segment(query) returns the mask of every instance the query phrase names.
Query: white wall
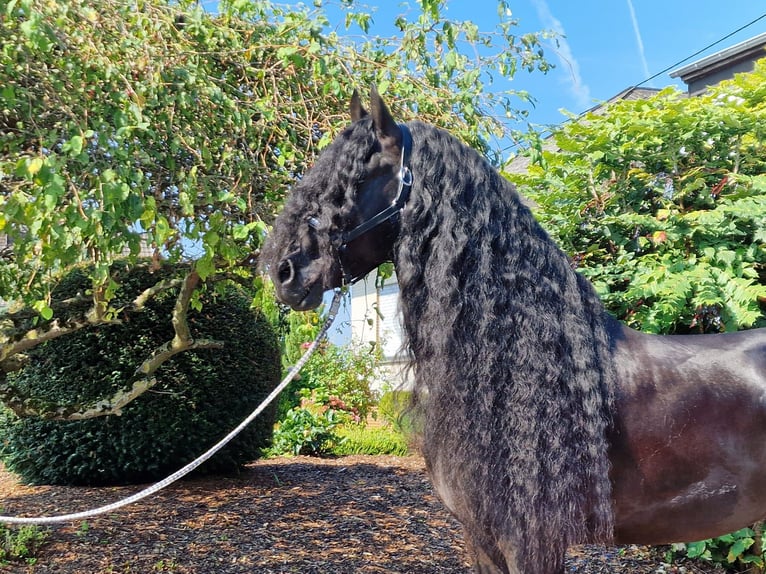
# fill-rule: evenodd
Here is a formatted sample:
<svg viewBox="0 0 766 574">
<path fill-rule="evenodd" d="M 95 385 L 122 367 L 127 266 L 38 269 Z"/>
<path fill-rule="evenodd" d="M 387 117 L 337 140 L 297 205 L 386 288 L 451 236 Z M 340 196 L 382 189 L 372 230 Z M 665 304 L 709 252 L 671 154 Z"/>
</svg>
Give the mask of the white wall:
<svg viewBox="0 0 766 574">
<path fill-rule="evenodd" d="M 364 343 L 376 342 L 382 350 L 388 385 L 392 387 L 399 387 L 405 382 L 403 369 L 407 361 L 407 356 L 402 350 L 403 331 L 402 331 L 398 301 L 399 291 L 395 276 L 387 280 L 383 288 L 378 293 L 375 287 L 375 272 L 353 285 L 351 291 L 351 329 L 353 342 Z"/>
</svg>

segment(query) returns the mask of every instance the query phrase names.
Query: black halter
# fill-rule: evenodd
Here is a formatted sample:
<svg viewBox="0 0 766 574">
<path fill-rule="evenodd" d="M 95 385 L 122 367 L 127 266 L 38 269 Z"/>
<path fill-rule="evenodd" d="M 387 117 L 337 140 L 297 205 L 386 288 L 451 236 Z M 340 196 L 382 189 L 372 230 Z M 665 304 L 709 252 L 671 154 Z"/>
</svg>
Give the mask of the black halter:
<svg viewBox="0 0 766 574">
<path fill-rule="evenodd" d="M 385 222 L 397 218 L 409 199 L 413 178 L 409 165 L 412 148 L 412 137 L 409 128 L 403 124 L 399 124 L 402 137 L 402 146 L 400 166 L 398 177 L 399 182 L 396 196 L 390 205 L 369 219 L 350 230 L 342 233 L 334 238 L 332 242 L 337 253 L 345 284 L 353 284 L 364 276 L 367 272 L 356 275 L 351 274 L 343 263 L 343 256 L 350 242 Z M 314 218 L 310 218 L 308 222 L 311 227 L 318 228 L 318 221 Z"/>
<path fill-rule="evenodd" d="M 399 182 L 397 194 L 390 206 L 353 229 L 342 234 L 339 249 L 343 250 L 349 242 L 353 240 L 384 222 L 398 216 L 408 200 L 413 180 L 412 173 L 409 167 L 409 161 L 412 149 L 412 138 L 409 128 L 403 124 L 399 124 L 402 136 L 402 147 L 400 167 L 398 176 Z"/>
</svg>

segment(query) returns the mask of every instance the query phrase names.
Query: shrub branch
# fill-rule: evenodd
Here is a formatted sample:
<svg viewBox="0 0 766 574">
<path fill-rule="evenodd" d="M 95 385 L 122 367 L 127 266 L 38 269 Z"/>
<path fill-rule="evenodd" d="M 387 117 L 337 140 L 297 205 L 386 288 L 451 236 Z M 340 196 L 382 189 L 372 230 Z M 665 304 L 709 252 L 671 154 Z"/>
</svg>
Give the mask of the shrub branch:
<svg viewBox="0 0 766 574">
<path fill-rule="evenodd" d="M 209 339 L 193 340 L 187 319 L 189 304 L 194 291 L 199 284 L 200 277 L 196 270 L 192 270 L 182 279 L 164 280 L 145 290 L 130 303 L 128 310 L 141 311 L 149 299 L 164 290 L 181 285 L 172 314 L 174 337 L 154 350 L 151 355 L 136 370 L 124 387 L 109 397 L 100 399 L 91 403 L 63 406 L 42 403 L 7 381 L 6 373 L 21 369 L 27 360 L 23 353 L 40 344 L 63 335 L 69 334 L 88 326 L 120 322 L 116 319 L 107 320 L 104 313 L 93 313 L 93 307 L 79 317 L 65 321 L 53 320 L 43 327 L 29 330 L 4 343 L 0 349 L 0 400 L 19 417 L 35 417 L 51 420 L 83 420 L 106 415 L 120 415 L 123 408 L 135 399 L 156 385 L 155 373 L 165 362 L 181 352 L 199 349 L 223 349 L 223 342 Z"/>
</svg>

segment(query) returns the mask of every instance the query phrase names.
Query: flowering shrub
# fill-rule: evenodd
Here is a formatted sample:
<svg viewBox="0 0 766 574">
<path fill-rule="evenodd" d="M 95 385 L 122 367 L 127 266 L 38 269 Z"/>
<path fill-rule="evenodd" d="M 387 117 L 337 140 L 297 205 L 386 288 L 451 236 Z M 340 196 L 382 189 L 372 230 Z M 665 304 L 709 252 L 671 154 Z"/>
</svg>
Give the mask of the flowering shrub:
<svg viewBox="0 0 766 574">
<path fill-rule="evenodd" d="M 310 398 L 318 404 L 330 406 L 337 410 L 349 413 L 353 422 L 364 422 L 377 401 L 377 396 L 371 389 L 371 385 L 378 377 L 378 365 L 379 355 L 375 352 L 366 352 L 356 348 L 340 347 L 326 343 L 318 349 L 293 382 L 289 385 L 280 398 L 278 413 L 278 419 L 282 419 L 288 411 L 300 405 L 302 400 Z"/>
<path fill-rule="evenodd" d="M 319 456 L 329 454 L 335 446 L 344 440 L 336 434 L 335 430 L 341 422 L 338 412 L 332 409 L 317 410 L 305 407 L 297 407 L 287 412 L 285 417 L 275 426 L 272 445 L 266 453 L 271 456 L 276 456 L 286 454 Z"/>
<path fill-rule="evenodd" d="M 371 384 L 377 377 L 378 353 L 323 343 L 295 379 L 281 395 L 278 410 L 278 422 L 275 428 L 273 445 L 268 451 L 269 455 L 291 454 L 324 455 L 335 451 L 343 441 L 336 431 L 340 425 L 364 425 L 371 410 L 377 401 L 377 396 L 371 389 Z M 299 319 L 288 320 L 295 328 L 286 339 L 286 346 L 290 347 L 287 356 L 294 361 L 311 345 L 307 340 L 299 342 L 294 335 L 296 331 L 310 336 L 312 328 L 319 323 L 308 314 L 304 312 Z"/>
</svg>

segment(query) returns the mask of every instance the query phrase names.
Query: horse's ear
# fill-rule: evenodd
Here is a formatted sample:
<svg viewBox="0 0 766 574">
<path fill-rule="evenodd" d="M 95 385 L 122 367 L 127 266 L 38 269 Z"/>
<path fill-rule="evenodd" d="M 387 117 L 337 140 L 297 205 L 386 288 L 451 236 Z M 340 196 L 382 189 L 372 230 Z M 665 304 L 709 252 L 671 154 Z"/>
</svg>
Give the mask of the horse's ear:
<svg viewBox="0 0 766 574">
<path fill-rule="evenodd" d="M 374 84 L 371 90 L 371 113 L 376 134 L 384 149 L 392 147 L 401 147 L 401 130 L 389 111 L 378 92 Z"/>
<path fill-rule="evenodd" d="M 355 89 L 352 95 L 350 106 L 350 114 L 353 123 L 367 116 L 368 112 L 363 108 L 359 94 L 357 90 Z"/>
</svg>

